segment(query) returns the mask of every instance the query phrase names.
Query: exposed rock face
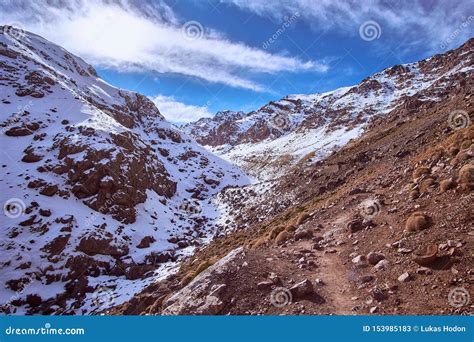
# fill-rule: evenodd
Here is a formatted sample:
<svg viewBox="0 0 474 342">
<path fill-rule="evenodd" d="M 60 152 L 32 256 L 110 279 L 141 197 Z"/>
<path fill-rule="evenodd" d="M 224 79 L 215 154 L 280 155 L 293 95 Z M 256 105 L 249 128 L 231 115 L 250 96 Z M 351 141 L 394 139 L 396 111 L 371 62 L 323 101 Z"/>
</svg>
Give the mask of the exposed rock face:
<svg viewBox="0 0 474 342">
<path fill-rule="evenodd" d="M 207 151 L 166 121 L 150 99 L 143 95 L 115 88 L 100 79 L 94 69 L 80 58 L 34 34 L 26 33 L 23 40 L 9 39 L 0 26 L 0 128 L 4 134 L 0 135 L 0 146 L 8 146 L 9 161 L 3 164 L 4 177 L 0 180 L 2 206 L 6 203 L 12 217 L 7 217 L 0 236 L 0 281 L 13 284 L 24 278 L 32 277 L 37 279 L 32 286 L 42 295 L 41 302 L 27 308 L 32 313 L 52 313 L 49 308 L 54 303 L 65 309 L 61 313 L 84 313 L 101 309 L 91 303 L 91 292 L 95 290 L 89 279 L 101 276 L 113 282 L 120 279 L 123 286 L 132 286 L 126 292 L 130 296 L 148 283 L 146 279 L 137 287 L 131 280 L 145 278 L 168 262 L 176 262 L 215 234 L 214 221 L 220 220 L 221 210 L 210 200 L 225 188 L 246 184 L 250 181 L 241 170 Z M 14 294 L 0 291 L 0 305 Z M 233 228 L 223 224 L 222 229 Z"/>
<path fill-rule="evenodd" d="M 109 235 L 105 237 L 93 236 L 88 236 L 81 239 L 77 249 L 78 250 L 92 256 L 97 254 L 108 255 L 116 257 L 124 256 L 128 254 L 129 250 L 127 245 L 123 243 L 119 246 L 114 240 L 112 234 L 106 234 Z"/>
<path fill-rule="evenodd" d="M 168 172 L 161 161 L 155 155 L 152 147 L 145 144 L 135 133 L 123 133 L 117 135 L 111 134 L 111 141 L 115 144 L 110 149 L 102 150 L 71 142 L 70 138 L 59 139 L 57 144 L 59 151 L 58 164 L 48 166 L 60 173 L 67 173 L 68 182 L 72 187 L 71 191 L 78 199 L 85 199 L 84 203 L 94 210 L 107 214 L 124 223 L 135 223 L 135 206 L 146 201 L 146 190 L 151 189 L 157 194 L 170 199 L 176 192 L 176 182 L 172 181 Z M 84 153 L 84 158 L 79 160 L 73 157 L 77 153 Z M 94 134 L 93 130 L 89 130 L 88 134 Z"/>
<path fill-rule="evenodd" d="M 198 275 L 187 285 L 164 302 L 162 315 L 184 315 L 188 314 L 207 315 L 214 315 L 218 314 L 225 304 L 223 294 L 226 284 L 213 284 L 215 278 L 236 267 L 236 259 L 243 254 L 243 248 L 239 248 L 232 251 L 227 255 L 216 263 L 205 270 Z"/>
</svg>

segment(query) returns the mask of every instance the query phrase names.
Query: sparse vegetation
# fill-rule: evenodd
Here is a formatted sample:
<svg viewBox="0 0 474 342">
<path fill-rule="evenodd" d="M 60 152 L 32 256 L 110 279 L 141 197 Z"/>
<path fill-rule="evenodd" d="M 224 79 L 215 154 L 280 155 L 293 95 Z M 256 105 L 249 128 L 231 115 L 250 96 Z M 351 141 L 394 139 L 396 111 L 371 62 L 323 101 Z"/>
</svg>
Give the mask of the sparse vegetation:
<svg viewBox="0 0 474 342">
<path fill-rule="evenodd" d="M 409 232 L 414 232 L 423 230 L 429 228 L 430 224 L 430 220 L 428 216 L 421 212 L 415 212 L 407 219 L 405 227 L 405 230 Z"/>
<path fill-rule="evenodd" d="M 439 185 L 440 189 L 441 192 L 445 192 L 451 189 L 455 188 L 456 184 L 452 179 L 444 179 L 446 180 L 442 180 Z"/>
<path fill-rule="evenodd" d="M 279 245 L 283 243 L 289 239 L 291 235 L 290 234 L 290 233 L 286 231 L 281 231 L 275 239 L 275 244 Z"/>
<path fill-rule="evenodd" d="M 429 167 L 422 166 L 417 168 L 416 168 L 413 173 L 413 179 L 415 180 L 419 179 L 422 175 L 430 174 L 430 172 L 431 172 Z"/>
</svg>

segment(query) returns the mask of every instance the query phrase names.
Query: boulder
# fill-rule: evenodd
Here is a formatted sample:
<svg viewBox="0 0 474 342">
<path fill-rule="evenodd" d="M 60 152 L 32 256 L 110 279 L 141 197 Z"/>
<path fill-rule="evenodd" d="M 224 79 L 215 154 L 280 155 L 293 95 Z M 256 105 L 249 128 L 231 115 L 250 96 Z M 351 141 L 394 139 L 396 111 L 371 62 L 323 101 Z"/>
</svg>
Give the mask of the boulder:
<svg viewBox="0 0 474 342">
<path fill-rule="evenodd" d="M 398 281 L 401 282 L 409 282 L 407 281 L 411 280 L 411 275 L 407 272 L 404 273 L 398 277 Z"/>
<path fill-rule="evenodd" d="M 118 257 L 124 256 L 128 254 L 129 250 L 128 246 L 124 244 L 118 245 L 114 243 L 112 238 L 103 238 L 95 236 L 91 236 L 87 237 L 83 237 L 76 249 L 88 255 L 94 255 L 98 254 L 107 255 Z"/>
<path fill-rule="evenodd" d="M 375 269 L 380 270 L 385 269 L 387 268 L 389 264 L 388 260 L 384 259 L 381 260 L 375 265 L 374 266 Z"/>
<path fill-rule="evenodd" d="M 313 231 L 310 229 L 299 229 L 295 232 L 294 237 L 295 240 L 310 239 L 313 237 Z"/>
<path fill-rule="evenodd" d="M 438 247 L 436 244 L 428 244 L 419 248 L 414 252 L 413 261 L 422 266 L 431 264 L 432 263 L 437 259 Z"/>
<path fill-rule="evenodd" d="M 383 254 L 375 252 L 370 252 L 369 254 L 368 252 L 366 259 L 367 257 L 367 262 L 372 265 L 375 265 L 380 261 L 386 258 L 385 257 Z"/>
<path fill-rule="evenodd" d="M 245 250 L 241 247 L 233 250 L 214 264 L 203 271 L 193 279 L 189 283 L 166 300 L 163 304 L 162 315 L 215 315 L 220 313 L 226 303 L 224 298 L 226 286 L 217 285 L 212 283 L 217 277 L 221 277 L 224 273 L 228 272 L 242 263 L 235 260 L 243 255 Z"/>
<path fill-rule="evenodd" d="M 137 246 L 137 248 L 143 249 L 141 248 L 146 248 L 150 247 L 150 245 L 156 241 L 154 237 L 150 236 L 145 236 Z"/>
<path fill-rule="evenodd" d="M 55 195 L 56 194 L 58 190 L 58 186 L 56 185 L 49 185 L 51 184 L 44 186 L 40 192 L 40 194 L 50 197 Z"/>
<path fill-rule="evenodd" d="M 312 283 L 310 280 L 306 279 L 296 284 L 289 289 L 294 299 L 295 298 L 301 298 L 310 295 L 314 292 L 314 288 Z"/>
</svg>

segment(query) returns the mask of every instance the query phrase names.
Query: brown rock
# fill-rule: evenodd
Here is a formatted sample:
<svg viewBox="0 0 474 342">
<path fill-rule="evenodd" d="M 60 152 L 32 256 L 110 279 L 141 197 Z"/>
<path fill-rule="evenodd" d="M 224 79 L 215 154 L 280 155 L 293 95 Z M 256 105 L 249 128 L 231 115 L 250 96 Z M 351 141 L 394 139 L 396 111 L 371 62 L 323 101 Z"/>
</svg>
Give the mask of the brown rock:
<svg viewBox="0 0 474 342">
<path fill-rule="evenodd" d="M 150 245 L 156 241 L 153 236 L 145 236 L 137 246 L 137 248 L 146 248 L 150 247 Z"/>
<path fill-rule="evenodd" d="M 39 214 L 44 217 L 48 217 L 51 216 L 51 211 L 48 209 L 39 209 Z"/>
<path fill-rule="evenodd" d="M 67 244 L 70 238 L 70 237 L 69 233 L 68 235 L 61 235 L 57 237 L 43 247 L 42 250 L 50 254 L 51 255 L 57 255 L 61 253 L 63 251 Z"/>
<path fill-rule="evenodd" d="M 386 258 L 385 257 L 383 254 L 374 252 L 371 252 L 367 254 L 367 262 L 372 265 L 375 265 L 380 261 Z"/>
<path fill-rule="evenodd" d="M 314 288 L 312 283 L 310 280 L 306 279 L 299 283 L 298 283 L 289 289 L 291 293 L 294 298 L 301 298 L 310 295 L 314 292 Z"/>
<path fill-rule="evenodd" d="M 380 302 L 381 301 L 388 299 L 388 295 L 382 290 L 378 287 L 374 287 L 371 291 L 371 294 L 374 299 Z"/>
<path fill-rule="evenodd" d="M 310 239 L 313 237 L 313 231 L 310 229 L 300 229 L 295 232 L 294 237 L 295 240 Z"/>
<path fill-rule="evenodd" d="M 20 226 L 31 226 L 34 222 L 35 224 L 35 220 L 37 216 L 35 215 L 33 215 L 26 220 L 19 223 Z"/>
<path fill-rule="evenodd" d="M 128 267 L 125 272 L 125 274 L 126 278 L 130 280 L 143 279 L 146 273 L 147 273 L 155 269 L 155 265 L 135 265 Z"/>
<path fill-rule="evenodd" d="M 424 266 L 432 263 L 437 259 L 438 247 L 436 244 L 430 244 L 425 246 L 421 247 L 414 252 L 413 261 L 414 261 L 418 264 Z"/>
<path fill-rule="evenodd" d="M 52 196 L 53 196 L 57 193 L 58 189 L 58 186 L 56 185 L 48 185 L 44 187 L 43 188 L 40 192 L 40 194 L 51 197 Z"/>
<path fill-rule="evenodd" d="M 34 131 L 38 130 L 40 126 L 39 125 L 38 123 L 32 122 L 34 123 L 29 123 L 22 126 L 12 127 L 4 133 L 8 136 L 16 137 L 21 136 L 25 136 L 33 134 Z"/>
<path fill-rule="evenodd" d="M 112 243 L 112 238 L 102 238 L 94 236 L 89 237 L 85 237 L 82 239 L 76 249 L 89 255 L 93 255 L 100 254 L 113 256 L 118 257 L 124 256 L 128 254 L 129 250 L 127 245 L 122 245 L 118 246 Z"/>
<path fill-rule="evenodd" d="M 270 288 L 271 288 L 272 284 L 273 285 L 275 284 L 271 281 L 262 281 L 257 284 L 257 289 L 262 290 L 266 290 Z"/>
<path fill-rule="evenodd" d="M 25 154 L 22 159 L 22 161 L 28 163 L 32 163 L 40 161 L 43 159 L 43 156 L 35 154 L 32 152 Z"/>
<path fill-rule="evenodd" d="M 30 305 L 32 307 L 37 307 L 42 304 L 42 300 L 41 296 L 40 296 L 36 294 L 28 294 L 26 298 L 26 303 Z"/>
</svg>

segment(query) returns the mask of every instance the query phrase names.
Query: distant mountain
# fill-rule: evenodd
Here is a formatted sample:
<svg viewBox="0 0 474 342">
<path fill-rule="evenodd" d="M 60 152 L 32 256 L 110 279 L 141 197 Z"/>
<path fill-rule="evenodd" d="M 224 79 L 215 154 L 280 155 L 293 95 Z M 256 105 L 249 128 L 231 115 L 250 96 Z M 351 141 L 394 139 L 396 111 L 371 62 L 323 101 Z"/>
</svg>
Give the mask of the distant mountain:
<svg viewBox="0 0 474 342">
<path fill-rule="evenodd" d="M 446 91 L 443 86 L 453 79 L 468 74 L 471 70 L 471 53 L 472 39 L 461 48 L 414 63 L 393 66 L 366 78 L 356 86 L 340 88 L 330 92 L 305 95 L 300 94 L 290 95 L 278 101 L 273 101 L 259 109 L 245 114 L 229 112 L 218 113 L 215 117 L 202 119 L 184 126 L 183 130 L 197 141 L 222 157 L 242 167 L 249 173 L 261 181 L 277 178 L 305 157 L 314 163 L 363 133 L 371 119 L 382 116 L 399 107 L 406 107 L 415 113 L 419 107 L 428 105 Z"/>
<path fill-rule="evenodd" d="M 152 273 L 167 274 L 166 268 L 177 264 L 170 262 L 192 253 L 193 249 L 216 235 L 216 222 L 225 217 L 225 211 L 214 198 L 224 187 L 248 184 L 248 179 L 241 170 L 207 151 L 166 121 L 152 102 L 143 95 L 115 88 L 99 78 L 92 66 L 60 47 L 34 34 L 27 33 L 19 37 L 0 27 L 0 118 L 2 155 L 1 202 L 5 204 L 0 243 L 0 278 L 5 287 L 0 292 L 0 303 L 7 303 L 6 312 L 29 312 L 82 313 L 92 310 L 93 293 L 99 286 L 107 289 L 116 302 L 122 301 L 156 278 Z"/>
</svg>

